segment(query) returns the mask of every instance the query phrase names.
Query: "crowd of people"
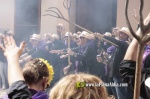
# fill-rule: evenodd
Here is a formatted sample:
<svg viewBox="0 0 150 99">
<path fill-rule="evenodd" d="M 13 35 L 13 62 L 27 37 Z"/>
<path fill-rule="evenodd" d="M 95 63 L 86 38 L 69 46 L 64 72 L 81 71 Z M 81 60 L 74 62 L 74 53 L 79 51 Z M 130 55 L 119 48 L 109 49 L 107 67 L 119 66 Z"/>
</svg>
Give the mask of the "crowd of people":
<svg viewBox="0 0 150 99">
<path fill-rule="evenodd" d="M 135 72 L 136 56 L 137 52 L 136 51 L 138 43 L 137 40 L 132 37 L 130 32 L 127 27 L 118 28 L 118 27 L 112 29 L 112 33 L 108 32 L 101 34 L 99 33 L 91 34 L 85 31 L 74 33 L 69 32 L 65 32 L 65 28 L 62 24 L 58 24 L 57 28 L 57 32 L 55 34 L 47 33 L 44 34 L 43 37 L 39 34 L 35 34 L 31 35 L 28 42 L 21 42 L 19 48 L 16 43 L 16 39 L 9 32 L 5 35 L 1 34 L 0 37 L 1 42 L 0 63 L 0 71 L 1 83 L 0 88 L 4 89 L 8 88 L 9 83 L 9 87 L 8 94 L 3 98 L 18 99 L 49 99 L 47 98 L 56 99 L 119 99 L 133 99 L 133 95 Z M 149 41 L 145 47 L 144 55 L 143 56 L 141 92 L 141 98 L 145 99 L 149 99 L 149 86 L 150 88 L 149 79 L 149 62 L 150 48 Z M 81 85 L 84 83 L 80 83 L 81 88 L 77 88 L 76 84 L 79 82 L 94 83 L 111 83 L 115 82 L 119 85 L 124 83 L 128 83 L 128 86 L 100 86 L 102 87 L 93 86 L 87 87 Z M 150 22 L 150 15 L 148 15 L 144 22 Z M 138 34 L 141 32 L 139 27 L 136 34 Z M 103 39 L 109 40 L 107 41 Z M 4 44 L 4 46 L 1 45 Z"/>
</svg>

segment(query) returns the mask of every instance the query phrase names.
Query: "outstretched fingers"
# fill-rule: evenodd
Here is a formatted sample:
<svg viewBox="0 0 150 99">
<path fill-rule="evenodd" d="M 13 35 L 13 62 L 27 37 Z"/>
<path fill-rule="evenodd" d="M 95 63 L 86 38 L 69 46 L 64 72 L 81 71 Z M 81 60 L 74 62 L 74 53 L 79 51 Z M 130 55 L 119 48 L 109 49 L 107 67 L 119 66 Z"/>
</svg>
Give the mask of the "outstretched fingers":
<svg viewBox="0 0 150 99">
<path fill-rule="evenodd" d="M 22 52 L 25 47 L 26 43 L 24 41 L 22 42 L 21 42 L 20 47 L 21 51 L 22 49 Z"/>
<path fill-rule="evenodd" d="M 6 38 L 8 46 L 11 46 L 12 44 L 11 40 L 11 36 L 6 36 Z"/>
<path fill-rule="evenodd" d="M 0 43 L 0 48 L 4 53 L 5 49 L 4 46 L 1 44 Z"/>
<path fill-rule="evenodd" d="M 4 44 L 5 48 L 8 47 L 8 42 L 5 36 L 4 39 Z"/>
<path fill-rule="evenodd" d="M 4 38 L 4 42 L 5 48 L 12 46 L 16 46 L 15 42 L 12 36 L 5 36 Z"/>
<path fill-rule="evenodd" d="M 12 46 L 16 47 L 16 43 L 13 37 L 11 36 L 10 35 L 9 39 L 11 43 Z"/>
</svg>

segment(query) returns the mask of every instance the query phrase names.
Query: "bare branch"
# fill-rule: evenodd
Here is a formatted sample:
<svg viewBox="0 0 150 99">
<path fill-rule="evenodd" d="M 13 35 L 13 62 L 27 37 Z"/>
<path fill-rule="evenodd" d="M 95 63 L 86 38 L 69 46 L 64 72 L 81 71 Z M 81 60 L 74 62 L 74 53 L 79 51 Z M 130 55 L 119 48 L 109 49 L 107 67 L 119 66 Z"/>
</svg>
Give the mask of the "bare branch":
<svg viewBox="0 0 150 99">
<path fill-rule="evenodd" d="M 125 12 L 126 20 L 128 27 L 132 35 L 139 41 L 140 41 L 140 37 L 136 35 L 131 26 L 128 16 L 128 8 L 129 0 L 126 0 Z"/>
<path fill-rule="evenodd" d="M 65 5 L 65 1 L 67 0 L 64 0 L 63 3 L 64 8 L 68 9 L 67 8 Z"/>
<path fill-rule="evenodd" d="M 44 10 L 46 11 L 50 11 L 54 13 L 59 17 L 61 18 L 61 17 L 56 11 L 50 10 Z"/>
<path fill-rule="evenodd" d="M 150 36 L 146 34 L 145 30 L 149 30 L 150 29 L 146 26 L 144 26 L 143 19 L 142 11 L 143 11 L 144 0 L 140 0 L 140 8 L 139 12 L 140 18 L 140 23 L 139 21 L 141 32 L 139 36 L 136 34 L 135 33 L 132 28 L 128 17 L 128 8 L 129 0 L 126 0 L 126 5 L 125 12 L 127 24 L 131 33 L 138 41 L 138 47 L 137 51 L 136 66 L 135 76 L 134 91 L 134 99 L 139 99 L 140 93 L 141 77 L 142 61 L 144 49 L 144 47 L 146 43 L 150 38 Z"/>
<path fill-rule="evenodd" d="M 51 7 L 47 9 L 56 9 L 61 14 L 61 16 L 56 11 L 53 11 L 53 10 L 46 10 L 46 11 L 49 11 L 55 13 L 56 15 L 52 15 L 52 14 L 46 14 L 42 16 L 52 16 L 52 17 L 59 18 L 59 19 L 62 19 L 72 24 L 75 26 L 88 32 L 94 34 L 93 32 L 87 29 L 80 26 L 68 20 L 66 18 L 63 17 L 62 13 L 60 11 L 58 8 L 55 8 L 55 7 Z M 100 38 L 103 39 L 105 41 L 115 46 L 115 47 L 119 47 L 114 43 L 104 38 Z M 56 16 L 56 15 L 58 15 Z M 61 16 L 62 16 L 62 17 Z M 101 35 L 101 34 L 100 34 Z"/>
<path fill-rule="evenodd" d="M 88 32 L 89 33 L 93 34 L 95 33 L 85 28 L 81 27 L 81 26 L 74 23 L 64 18 L 63 20 L 64 20 L 70 23 L 79 28 Z M 119 46 L 114 43 L 104 38 L 100 38 L 103 40 L 115 46 L 116 47 L 117 47 Z M 98 34 L 102 36 L 101 37 L 103 36 L 100 34 Z"/>
<path fill-rule="evenodd" d="M 140 89 L 141 85 L 140 87 L 141 83 L 141 75 L 142 65 L 142 61 L 144 50 L 144 46 L 146 45 L 142 44 L 139 43 L 138 46 L 137 52 L 136 65 L 135 77 L 134 90 L 134 98 L 132 99 L 139 99 L 140 97 Z"/>
<path fill-rule="evenodd" d="M 58 10 L 58 13 L 62 16 L 60 17 L 64 18 L 63 14 L 61 12 L 58 8 L 54 7 L 51 7 L 47 9 L 55 9 L 57 13 Z"/>
<path fill-rule="evenodd" d="M 143 43 L 146 44 L 149 40 L 150 42 L 150 35 L 145 35 L 143 39 Z"/>
<path fill-rule="evenodd" d="M 65 0 L 63 1 L 63 5 L 69 12 L 69 10 L 71 7 L 71 0 Z M 65 4 L 66 2 L 66 6 Z"/>
<path fill-rule="evenodd" d="M 143 36 L 144 30 L 143 17 L 142 13 L 143 9 L 143 4 L 144 6 L 143 1 L 144 0 L 140 0 L 140 11 L 139 9 L 140 22 L 139 22 L 141 29 L 141 33 Z"/>
<path fill-rule="evenodd" d="M 60 18 L 60 17 L 50 14 L 46 14 L 42 16 L 51 16 L 56 18 Z"/>
</svg>

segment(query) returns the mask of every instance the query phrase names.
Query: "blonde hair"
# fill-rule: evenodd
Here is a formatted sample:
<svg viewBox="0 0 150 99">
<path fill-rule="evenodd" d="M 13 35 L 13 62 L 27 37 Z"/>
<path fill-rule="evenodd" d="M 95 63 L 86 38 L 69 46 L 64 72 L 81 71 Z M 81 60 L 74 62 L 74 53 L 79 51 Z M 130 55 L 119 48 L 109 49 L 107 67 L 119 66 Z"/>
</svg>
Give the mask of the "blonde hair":
<svg viewBox="0 0 150 99">
<path fill-rule="evenodd" d="M 99 83 L 103 82 L 102 80 L 97 77 L 93 75 L 80 73 L 78 74 L 71 74 L 61 79 L 51 90 L 49 96 L 50 94 L 50 99 L 107 99 L 108 95 L 105 87 L 103 86 L 98 87 L 94 86 L 88 87 L 77 88 L 77 82 L 95 83 Z"/>
</svg>

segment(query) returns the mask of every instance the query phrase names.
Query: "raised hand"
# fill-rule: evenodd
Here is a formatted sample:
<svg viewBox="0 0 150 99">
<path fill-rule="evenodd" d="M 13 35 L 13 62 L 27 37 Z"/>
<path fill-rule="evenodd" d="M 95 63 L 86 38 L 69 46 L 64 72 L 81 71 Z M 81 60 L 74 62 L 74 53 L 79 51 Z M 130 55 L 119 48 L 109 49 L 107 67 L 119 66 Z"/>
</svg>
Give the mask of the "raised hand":
<svg viewBox="0 0 150 99">
<path fill-rule="evenodd" d="M 22 53 L 25 46 L 25 42 L 23 42 L 20 44 L 20 48 L 19 46 L 18 48 L 13 37 L 11 36 L 8 36 L 4 37 L 4 46 L 6 47 L 1 46 L 3 45 L 0 46 L 1 48 L 4 52 L 4 54 L 6 57 L 7 58 L 11 57 L 12 58 L 16 57 L 19 58 Z"/>
<path fill-rule="evenodd" d="M 15 82 L 18 81 L 22 80 L 23 82 L 24 80 L 24 78 L 22 74 L 22 70 L 21 70 L 19 62 L 19 58 L 22 53 L 25 46 L 25 42 L 22 42 L 20 45 L 20 47 L 17 47 L 15 41 L 12 36 L 8 36 L 4 37 L 4 46 L 5 46 L 4 48 L 1 44 L 0 48 L 4 51 L 4 55 L 6 56 L 8 64 L 8 79 L 9 85 L 10 85 Z"/>
<path fill-rule="evenodd" d="M 67 74 L 70 67 L 68 66 L 66 66 L 66 68 L 65 66 L 63 70 L 65 75 Z"/>
<path fill-rule="evenodd" d="M 138 24 L 139 22 L 139 16 L 138 18 L 137 13 L 135 9 L 134 8 L 134 13 L 132 15 L 136 20 Z"/>
<path fill-rule="evenodd" d="M 65 76 L 68 72 L 68 71 L 70 68 L 72 64 L 71 62 L 68 66 L 64 67 L 64 69 L 63 69 Z"/>
</svg>

